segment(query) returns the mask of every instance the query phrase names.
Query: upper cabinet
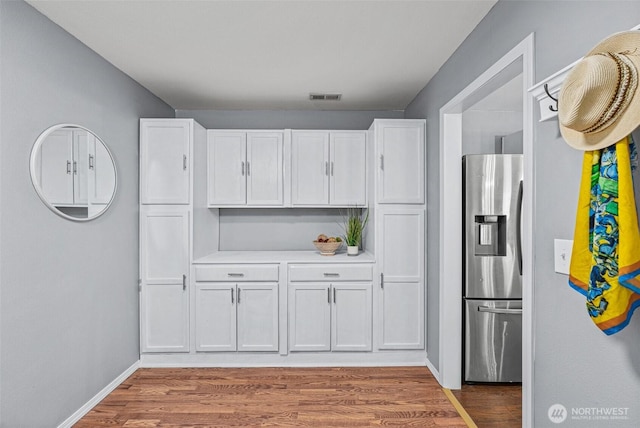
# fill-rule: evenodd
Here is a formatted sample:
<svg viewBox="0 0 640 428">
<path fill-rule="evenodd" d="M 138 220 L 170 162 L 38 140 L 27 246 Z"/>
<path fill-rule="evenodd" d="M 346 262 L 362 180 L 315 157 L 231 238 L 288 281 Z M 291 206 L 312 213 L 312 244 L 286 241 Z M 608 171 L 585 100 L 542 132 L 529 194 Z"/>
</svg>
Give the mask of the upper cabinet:
<svg viewBox="0 0 640 428">
<path fill-rule="evenodd" d="M 377 203 L 403 204 L 425 204 L 425 120 L 376 119 L 370 129 L 375 140 L 376 153 L 377 187 Z"/>
<path fill-rule="evenodd" d="M 93 134 L 86 129 L 75 126 L 63 126 L 49 133 L 37 152 L 34 159 L 35 175 L 43 196 L 54 207 L 61 209 L 68 207 L 87 207 L 91 210 L 99 210 L 109 203 L 115 190 L 115 170 L 110 154 L 102 142 Z"/>
<path fill-rule="evenodd" d="M 232 206 L 282 206 L 284 202 L 283 175 L 283 131 L 228 131 L 208 130 L 208 203 L 209 207 Z"/>
<path fill-rule="evenodd" d="M 292 131 L 291 152 L 291 205 L 296 206 L 366 206 L 366 133 L 362 131 Z"/>
<path fill-rule="evenodd" d="M 190 184 L 191 154 L 190 150 L 193 133 L 193 119 L 142 119 L 140 126 L 140 196 L 142 204 L 190 204 Z"/>
</svg>

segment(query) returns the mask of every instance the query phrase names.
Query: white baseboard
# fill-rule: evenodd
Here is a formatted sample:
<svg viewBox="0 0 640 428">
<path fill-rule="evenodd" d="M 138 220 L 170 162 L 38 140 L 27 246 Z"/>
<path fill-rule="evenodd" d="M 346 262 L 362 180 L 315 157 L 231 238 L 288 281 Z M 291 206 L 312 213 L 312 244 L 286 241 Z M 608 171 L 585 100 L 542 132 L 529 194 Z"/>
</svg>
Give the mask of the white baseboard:
<svg viewBox="0 0 640 428">
<path fill-rule="evenodd" d="M 110 393 L 114 390 L 132 374 L 137 370 L 140 365 L 140 361 L 137 361 L 127 369 L 92 398 L 57 427 L 60 428 L 70 428 L 92 409 L 95 406 Z"/>
<path fill-rule="evenodd" d="M 426 360 L 426 365 L 440 385 L 442 385 L 441 381 L 440 380 L 440 376 L 439 372 L 432 363 L 429 359 L 428 356 Z"/>
</svg>

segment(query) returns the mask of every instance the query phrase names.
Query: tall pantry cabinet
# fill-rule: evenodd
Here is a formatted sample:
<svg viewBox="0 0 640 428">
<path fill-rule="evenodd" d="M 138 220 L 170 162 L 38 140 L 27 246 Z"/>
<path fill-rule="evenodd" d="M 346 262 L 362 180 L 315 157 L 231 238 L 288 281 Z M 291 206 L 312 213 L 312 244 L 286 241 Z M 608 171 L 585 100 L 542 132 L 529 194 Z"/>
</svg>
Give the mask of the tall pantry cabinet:
<svg viewBox="0 0 640 428">
<path fill-rule="evenodd" d="M 373 220 L 375 231 L 375 251 L 377 263 L 378 285 L 376 289 L 377 339 L 377 349 L 418 350 L 425 347 L 425 181 L 426 148 L 425 134 L 426 120 L 375 119 L 368 133 L 375 145 L 375 203 L 373 207 Z"/>
<path fill-rule="evenodd" d="M 199 138 L 204 140 L 206 131 L 192 119 L 140 119 L 140 300 L 141 322 L 141 352 L 189 352 L 189 283 L 192 244 L 190 240 L 193 214 L 193 165 L 194 139 Z"/>
</svg>

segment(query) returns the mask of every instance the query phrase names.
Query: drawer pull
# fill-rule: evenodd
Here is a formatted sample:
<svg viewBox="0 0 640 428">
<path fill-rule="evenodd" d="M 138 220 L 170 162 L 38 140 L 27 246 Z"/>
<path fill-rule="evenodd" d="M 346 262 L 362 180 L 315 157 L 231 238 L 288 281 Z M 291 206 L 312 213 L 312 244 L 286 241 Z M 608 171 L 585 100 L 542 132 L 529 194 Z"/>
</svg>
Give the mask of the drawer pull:
<svg viewBox="0 0 640 428">
<path fill-rule="evenodd" d="M 381 289 L 384 289 L 384 274 L 382 273 L 380 273 L 380 285 Z"/>
<path fill-rule="evenodd" d="M 183 274 L 182 277 L 182 284 L 183 290 L 186 290 L 186 274 Z"/>
<path fill-rule="evenodd" d="M 227 276 L 230 277 L 244 277 L 244 273 L 228 273 Z"/>
<path fill-rule="evenodd" d="M 327 273 L 326 271 L 323 275 L 325 276 L 323 277 L 338 277 L 341 275 L 338 273 Z"/>
</svg>

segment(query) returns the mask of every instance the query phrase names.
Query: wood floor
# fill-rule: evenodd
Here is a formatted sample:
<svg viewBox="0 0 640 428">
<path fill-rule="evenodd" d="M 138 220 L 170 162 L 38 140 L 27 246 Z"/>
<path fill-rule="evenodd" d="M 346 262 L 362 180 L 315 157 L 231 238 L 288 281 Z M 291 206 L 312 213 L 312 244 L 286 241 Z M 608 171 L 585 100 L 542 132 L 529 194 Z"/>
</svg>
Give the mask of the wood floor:
<svg viewBox="0 0 640 428">
<path fill-rule="evenodd" d="M 425 367 L 390 367 L 386 368 L 254 368 L 234 369 L 202 368 L 172 369 L 139 369 L 76 424 L 75 428 L 120 427 L 231 427 L 286 426 L 345 427 L 378 425 L 459 428 L 468 427 L 430 373 Z"/>
<path fill-rule="evenodd" d="M 489 385 L 478 384 L 474 385 L 463 385 L 462 389 L 451 391 L 458 401 L 476 424 L 478 428 L 517 428 L 522 426 L 522 389 L 521 385 Z"/>
</svg>

